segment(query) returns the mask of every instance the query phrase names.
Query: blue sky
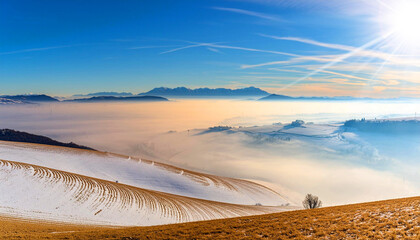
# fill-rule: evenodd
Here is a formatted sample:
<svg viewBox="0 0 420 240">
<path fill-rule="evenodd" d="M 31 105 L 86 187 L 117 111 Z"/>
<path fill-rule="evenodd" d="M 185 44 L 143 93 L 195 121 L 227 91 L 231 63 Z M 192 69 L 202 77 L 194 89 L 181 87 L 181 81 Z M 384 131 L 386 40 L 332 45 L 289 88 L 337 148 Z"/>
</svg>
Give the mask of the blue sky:
<svg viewBox="0 0 420 240">
<path fill-rule="evenodd" d="M 298 96 L 339 96 L 346 95 L 379 97 L 418 96 L 419 61 L 417 47 L 402 41 L 394 34 L 385 36 L 389 27 L 383 18 L 390 8 L 395 8 L 396 2 L 352 0 L 347 1 L 329 0 L 308 1 L 304 0 L 284 1 L 265 0 L 151 1 L 77 1 L 48 1 L 0 0 L 0 94 L 41 93 L 60 95 L 101 91 L 128 91 L 136 93 L 162 86 L 213 87 L 236 87 L 257 86 L 272 92 Z"/>
</svg>

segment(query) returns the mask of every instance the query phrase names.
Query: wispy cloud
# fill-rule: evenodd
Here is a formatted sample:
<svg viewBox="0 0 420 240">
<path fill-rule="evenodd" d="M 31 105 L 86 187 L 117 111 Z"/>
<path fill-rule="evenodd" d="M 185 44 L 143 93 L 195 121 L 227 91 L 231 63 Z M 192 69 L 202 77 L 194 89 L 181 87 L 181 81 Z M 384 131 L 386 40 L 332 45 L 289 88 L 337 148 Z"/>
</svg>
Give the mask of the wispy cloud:
<svg viewBox="0 0 420 240">
<path fill-rule="evenodd" d="M 359 47 L 355 47 L 341 44 L 327 43 L 314 40 L 296 37 L 282 37 L 260 34 L 261 36 L 284 41 L 292 41 L 335 50 L 342 51 L 331 54 L 317 55 L 303 55 L 287 52 L 238 46 L 233 46 L 229 44 L 215 43 L 208 43 L 185 41 L 189 45 L 171 49 L 162 53 L 170 53 L 190 48 L 195 48 L 202 47 L 210 51 L 218 52 L 222 49 L 226 49 L 250 52 L 266 53 L 283 56 L 282 60 L 249 65 L 241 65 L 242 69 L 260 68 L 265 71 L 258 74 L 266 74 L 272 71 L 281 71 L 295 73 L 295 76 L 289 76 L 292 74 L 272 76 L 268 75 L 262 76 L 253 76 L 249 78 L 245 78 L 240 80 L 258 82 L 259 84 L 268 83 L 273 84 L 278 83 L 277 90 L 285 93 L 290 92 L 306 91 L 301 85 L 311 84 L 311 88 L 305 89 L 308 90 L 319 91 L 324 93 L 337 94 L 346 92 L 350 95 L 355 92 L 366 95 L 382 89 L 381 93 L 386 94 L 391 90 L 396 91 L 402 86 L 408 82 L 414 83 L 419 81 L 412 74 L 408 75 L 401 75 L 399 70 L 401 66 L 416 67 L 420 66 L 420 60 L 411 56 L 405 56 L 379 51 L 376 46 L 387 39 L 388 35 L 384 35 L 380 38 L 375 39 Z M 268 67 L 275 65 L 280 65 L 286 69 Z M 394 74 L 388 71 L 395 68 L 396 73 Z M 383 66 L 380 72 L 378 70 L 378 66 Z M 376 75 L 372 74 L 376 71 L 380 73 Z"/>
<path fill-rule="evenodd" d="M 252 11 L 241 9 L 235 8 L 217 7 L 216 7 L 211 8 L 216 10 L 223 11 L 231 12 L 235 13 L 245 15 L 256 17 L 267 20 L 274 21 L 281 21 L 281 19 L 279 17 L 263 13 Z"/>
<path fill-rule="evenodd" d="M 303 9 L 312 11 L 323 12 L 328 11 L 329 13 L 333 12 L 339 14 L 352 15 L 350 16 L 361 15 L 365 16 L 368 15 L 374 15 L 379 12 L 384 11 L 382 10 L 390 8 L 384 4 L 379 4 L 378 5 L 379 1 L 355 0 L 342 1 L 322 0 L 313 1 L 303 0 L 235 0 L 237 1 L 253 3 L 266 5 L 272 7 L 284 8 Z"/>
<path fill-rule="evenodd" d="M 206 43 L 188 42 L 193 44 L 191 45 L 173 49 L 161 53 L 159 54 L 164 54 L 186 49 L 190 48 L 203 47 L 207 47 L 218 49 L 229 49 L 246 51 L 253 52 L 269 53 L 273 54 L 280 55 L 295 57 L 300 57 L 300 55 L 285 52 L 268 50 L 257 49 L 253 48 L 239 47 L 235 46 L 223 45 L 219 43 Z"/>
<path fill-rule="evenodd" d="M 259 34 L 260 36 L 279 40 L 292 41 L 308 44 L 321 47 L 338 50 L 349 52 L 353 52 L 352 56 L 375 58 L 383 61 L 387 64 L 391 64 L 401 66 L 409 66 L 420 67 L 420 63 L 419 59 L 415 58 L 403 57 L 397 55 L 375 50 L 368 49 L 378 43 L 383 41 L 391 36 L 392 33 L 388 33 L 383 36 L 372 41 L 370 41 L 375 43 L 363 48 L 350 46 L 346 45 L 321 42 L 315 40 L 303 38 L 295 37 L 282 37 L 270 35 L 263 34 Z M 374 41 L 378 39 L 381 41 Z"/>
<path fill-rule="evenodd" d="M 343 77 L 348 78 L 359 80 L 370 81 L 375 81 L 375 80 L 367 78 L 359 77 L 354 75 L 341 73 L 332 71 L 322 70 L 318 72 L 323 73 L 325 73 L 339 76 Z"/>
<path fill-rule="evenodd" d="M 216 43 L 195 43 L 192 45 L 190 45 L 177 48 L 162 52 L 159 54 L 165 54 L 174 52 L 190 48 L 193 48 L 207 46 L 213 46 L 213 44 L 218 44 Z"/>
<path fill-rule="evenodd" d="M 6 52 L 0 52 L 0 55 L 5 55 L 16 54 L 30 52 L 44 51 L 49 50 L 64 48 L 76 46 L 74 45 L 64 45 L 62 46 L 54 46 L 50 47 L 34 48 L 18 50 Z"/>
<path fill-rule="evenodd" d="M 118 39 L 111 39 L 108 41 L 117 42 L 132 42 L 137 41 L 139 40 L 133 39 L 128 39 L 120 38 Z"/>
<path fill-rule="evenodd" d="M 335 44 L 325 43 L 317 41 L 310 39 L 301 38 L 295 37 L 282 37 L 270 35 L 262 34 L 258 34 L 261 36 L 274 39 L 281 40 L 286 40 L 299 42 L 327 48 L 340 50 L 347 51 L 352 51 L 356 48 L 354 47 L 338 44 Z"/>
<path fill-rule="evenodd" d="M 221 51 L 215 48 L 208 47 L 207 49 L 210 51 L 218 53 L 223 53 Z"/>
<path fill-rule="evenodd" d="M 266 66 L 279 65 L 284 65 L 291 64 L 308 61 L 327 62 L 329 62 L 333 60 L 334 58 L 331 57 L 337 57 L 333 55 L 333 56 L 327 55 L 329 56 L 305 56 L 295 55 L 298 56 L 289 60 L 279 61 L 275 61 L 257 64 L 251 65 L 242 65 L 241 68 L 244 69 L 262 67 Z"/>
<path fill-rule="evenodd" d="M 420 72 L 418 71 L 413 71 L 403 70 L 405 71 L 397 70 L 386 70 L 388 71 L 384 71 L 380 74 L 378 74 L 378 78 L 388 81 L 388 83 L 392 83 L 398 80 L 416 84 L 420 83 Z"/>
<path fill-rule="evenodd" d="M 270 53 L 278 55 L 282 55 L 296 57 L 297 57 L 301 56 L 296 54 L 284 52 L 278 51 L 266 50 L 251 48 L 241 47 L 224 45 L 216 44 L 211 44 L 213 45 L 208 45 L 215 48 L 217 48 L 230 49 L 248 51 L 253 52 L 255 52 Z"/>
<path fill-rule="evenodd" d="M 289 88 L 293 85 L 306 80 L 317 74 L 322 73 L 338 76 L 343 79 L 347 79 L 346 84 L 352 82 L 356 85 L 366 86 L 367 82 L 375 92 L 389 90 L 401 90 L 406 91 L 400 87 L 412 83 L 418 83 L 420 63 L 418 57 L 410 55 L 406 56 L 396 54 L 397 48 L 390 52 L 383 52 L 378 50 L 375 46 L 387 41 L 391 34 L 385 35 L 366 44 L 358 48 L 351 46 L 339 44 L 327 43 L 309 39 L 294 37 L 283 37 L 261 34 L 261 36 L 279 40 L 298 42 L 315 46 L 342 51 L 346 53 L 335 55 L 336 57 L 324 65 L 305 66 L 301 64 L 303 61 L 298 58 L 292 58 L 285 61 L 269 62 L 252 65 L 244 65 L 243 68 L 249 68 L 273 65 L 277 64 L 292 67 L 302 68 L 311 71 L 311 72 L 293 82 L 283 86 L 282 90 Z M 359 73 L 364 75 L 369 77 L 360 77 Z M 344 84 L 343 82 L 333 82 L 339 84 Z"/>
<path fill-rule="evenodd" d="M 358 86 L 366 86 L 367 84 L 368 83 L 357 81 L 352 81 L 347 78 L 332 78 L 334 79 L 329 79 L 326 81 L 333 83 L 341 85 L 345 85 Z"/>
<path fill-rule="evenodd" d="M 251 65 L 242 65 L 241 68 L 244 69 L 254 68 L 259 67 L 275 65 L 284 65 L 294 63 L 298 61 L 288 60 L 284 60 L 286 61 L 275 61 L 263 63 Z"/>
<path fill-rule="evenodd" d="M 146 49 L 161 48 L 166 48 L 179 47 L 179 45 L 163 45 L 161 46 L 158 45 L 154 46 L 145 46 L 131 47 L 127 49 L 131 50 Z"/>
<path fill-rule="evenodd" d="M 302 42 L 313 45 L 336 49 L 342 50 L 346 52 L 338 55 L 332 55 L 324 56 L 320 58 L 320 56 L 301 56 L 293 58 L 287 61 L 278 61 L 262 63 L 261 64 L 244 66 L 241 68 L 247 68 L 280 64 L 295 62 L 299 62 L 303 59 L 309 60 L 320 59 L 324 61 L 326 60 L 326 63 L 318 68 L 313 70 L 309 73 L 302 77 L 298 78 L 282 87 L 282 91 L 283 90 L 308 79 L 313 76 L 319 73 L 326 73 L 336 75 L 343 77 L 367 81 L 371 81 L 372 79 L 362 78 L 357 76 L 345 74 L 329 71 L 327 69 L 352 57 L 359 56 L 382 57 L 384 60 L 384 55 L 386 56 L 385 60 L 389 60 L 390 54 L 380 53 L 375 52 L 367 50 L 368 49 L 383 41 L 389 37 L 389 34 L 379 37 L 357 48 L 355 47 L 348 46 L 336 44 L 329 44 L 316 41 L 308 39 L 278 37 L 266 35 L 261 36 L 273 38 L 281 40 L 288 40 Z"/>
<path fill-rule="evenodd" d="M 260 36 L 274 39 L 279 40 L 292 41 L 326 48 L 348 52 L 351 52 L 358 51 L 354 53 L 359 56 L 374 57 L 382 59 L 387 59 L 389 58 L 389 54 L 383 52 L 377 51 L 369 50 L 366 48 L 361 49 L 356 47 L 346 45 L 329 43 L 322 42 L 310 39 L 295 37 L 282 37 L 270 35 L 263 34 L 259 34 Z M 383 38 L 379 38 L 381 39 L 385 39 L 384 36 Z M 377 43 L 375 40 L 375 44 Z M 372 46 L 371 44 L 369 47 Z"/>
<path fill-rule="evenodd" d="M 303 77 L 298 79 L 292 83 L 284 87 L 286 87 L 286 88 L 299 82 L 303 81 L 312 76 L 320 72 L 325 70 L 329 67 L 334 65 L 344 60 L 353 56 L 359 52 L 376 44 L 386 38 L 388 36 L 380 36 L 382 37 L 373 40 L 365 44 L 358 48 L 354 49 L 354 50 L 342 55 L 341 56 L 326 64 L 320 68 L 317 69 L 307 75 Z"/>
<path fill-rule="evenodd" d="M 268 53 L 276 55 L 281 55 L 285 56 L 294 57 L 292 59 L 284 61 L 277 61 L 259 64 L 253 65 L 244 65 L 240 68 L 251 68 L 264 66 L 281 64 L 292 63 L 307 61 L 329 62 L 335 59 L 341 55 L 333 55 L 311 56 L 305 56 L 297 54 L 287 52 L 271 50 L 260 49 L 245 47 L 234 46 L 222 44 L 221 42 L 211 43 L 207 43 L 188 41 L 183 41 L 192 44 L 189 45 L 172 49 L 159 53 L 161 54 L 165 54 L 187 49 L 191 48 L 204 47 L 210 51 L 217 51 L 220 49 L 227 49 L 244 51 L 253 52 Z"/>
<path fill-rule="evenodd" d="M 290 69 L 285 69 L 273 68 L 269 68 L 269 70 L 274 71 L 285 72 L 296 73 L 307 74 L 307 72 L 303 71 L 296 70 Z"/>
</svg>

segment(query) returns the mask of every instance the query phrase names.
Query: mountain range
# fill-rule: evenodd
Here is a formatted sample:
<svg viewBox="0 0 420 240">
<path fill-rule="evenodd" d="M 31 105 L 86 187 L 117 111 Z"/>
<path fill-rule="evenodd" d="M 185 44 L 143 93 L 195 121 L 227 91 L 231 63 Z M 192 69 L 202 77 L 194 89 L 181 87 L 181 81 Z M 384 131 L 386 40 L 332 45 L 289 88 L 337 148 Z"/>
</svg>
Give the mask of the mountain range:
<svg viewBox="0 0 420 240">
<path fill-rule="evenodd" d="M 266 96 L 270 94 L 265 91 L 258 88 L 252 87 L 242 88 L 238 89 L 218 88 L 213 89 L 209 88 L 200 88 L 192 89 L 184 87 L 171 88 L 163 87 L 158 87 L 160 88 L 155 88 L 149 91 L 144 93 L 140 93 L 139 95 L 149 95 L 169 97 L 222 97 L 255 96 Z"/>
<path fill-rule="evenodd" d="M 370 100 L 412 100 L 416 98 L 386 98 L 382 99 L 353 97 L 349 96 L 327 97 L 326 96 L 320 97 L 294 97 L 285 95 L 271 94 L 259 88 L 253 87 L 242 88 L 238 89 L 218 88 L 213 89 L 209 88 L 200 88 L 192 89 L 184 87 L 169 88 L 165 87 L 159 87 L 146 92 L 135 95 L 129 92 L 99 92 L 84 94 L 77 94 L 72 96 L 73 99 L 61 100 L 65 102 L 88 102 L 133 101 L 168 101 L 168 98 L 238 98 L 251 97 L 260 101 L 293 101 L 297 100 L 314 101 L 337 101 Z M 43 94 L 32 94 L 30 95 L 6 95 L 0 96 L 0 104 L 4 105 L 9 104 L 22 104 L 46 102 L 60 102 L 59 99 Z"/>
<path fill-rule="evenodd" d="M 58 102 L 59 100 L 57 99 L 44 94 L 37 94 L 39 95 L 33 94 L 29 94 L 31 95 L 8 95 L 0 96 L 4 101 L 9 100 L 15 101 L 17 103 L 21 103 L 40 102 Z"/>
<path fill-rule="evenodd" d="M 133 96 L 133 94 L 129 92 L 95 92 L 97 93 L 80 94 L 76 94 L 72 96 L 75 97 L 88 97 L 103 96 L 107 96 L 122 97 Z"/>
<path fill-rule="evenodd" d="M 98 96 L 94 97 L 77 99 L 67 100 L 65 101 L 78 102 L 108 102 L 125 101 L 123 102 L 132 101 L 168 101 L 168 99 L 163 97 L 155 96 L 135 96 L 125 97 L 107 96 Z"/>
</svg>

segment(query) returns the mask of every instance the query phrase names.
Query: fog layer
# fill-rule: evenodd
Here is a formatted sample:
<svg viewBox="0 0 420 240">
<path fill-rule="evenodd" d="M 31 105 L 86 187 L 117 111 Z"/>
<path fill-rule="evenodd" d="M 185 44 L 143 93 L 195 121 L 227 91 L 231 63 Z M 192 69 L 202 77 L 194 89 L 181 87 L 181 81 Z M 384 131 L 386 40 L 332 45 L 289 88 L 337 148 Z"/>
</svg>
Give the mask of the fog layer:
<svg viewBox="0 0 420 240">
<path fill-rule="evenodd" d="M 357 202 L 415 195 L 419 194 L 419 164 L 416 158 L 419 149 L 416 144 L 418 137 L 390 136 L 380 137 L 365 134 L 349 133 L 345 136 L 345 140 L 335 138 L 334 127 L 341 121 L 353 118 L 378 118 L 412 116 L 419 110 L 415 102 L 339 102 L 264 102 L 229 100 L 180 100 L 168 102 L 144 103 L 65 103 L 34 105 L 8 106 L 0 106 L 0 127 L 14 129 L 48 136 L 61 141 L 71 141 L 101 150 L 140 156 L 171 163 L 179 166 L 225 176 L 237 177 L 261 181 L 271 185 L 298 204 L 304 194 L 310 192 L 318 195 L 328 205 Z M 325 133 L 309 132 L 310 136 L 296 137 L 296 133 L 266 134 L 273 131 L 279 131 L 285 125 L 271 125 L 278 122 L 287 123 L 299 118 L 307 122 L 314 122 L 314 126 L 329 122 L 334 124 L 321 129 Z M 207 127 L 225 125 L 237 127 L 233 132 L 203 132 Z M 271 127 L 248 128 L 255 125 Z M 311 124 L 306 129 L 311 129 Z"/>
</svg>

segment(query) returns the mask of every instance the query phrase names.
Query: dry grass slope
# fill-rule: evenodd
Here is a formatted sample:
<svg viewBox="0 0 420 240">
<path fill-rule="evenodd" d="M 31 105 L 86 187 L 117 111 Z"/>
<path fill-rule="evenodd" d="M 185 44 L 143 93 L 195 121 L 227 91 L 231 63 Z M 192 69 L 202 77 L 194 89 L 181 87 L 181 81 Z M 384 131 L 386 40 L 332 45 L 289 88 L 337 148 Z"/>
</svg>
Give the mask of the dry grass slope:
<svg viewBox="0 0 420 240">
<path fill-rule="evenodd" d="M 408 198 L 333 207 L 310 210 L 304 210 L 228 219 L 197 222 L 148 227 L 122 228 L 105 228 L 50 224 L 42 224 L 30 222 L 22 222 L 22 220 L 1 218 L 0 239 L 262 239 L 306 239 L 310 238 L 319 239 L 420 239 L 420 197 Z"/>
</svg>

